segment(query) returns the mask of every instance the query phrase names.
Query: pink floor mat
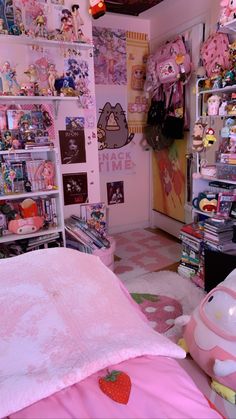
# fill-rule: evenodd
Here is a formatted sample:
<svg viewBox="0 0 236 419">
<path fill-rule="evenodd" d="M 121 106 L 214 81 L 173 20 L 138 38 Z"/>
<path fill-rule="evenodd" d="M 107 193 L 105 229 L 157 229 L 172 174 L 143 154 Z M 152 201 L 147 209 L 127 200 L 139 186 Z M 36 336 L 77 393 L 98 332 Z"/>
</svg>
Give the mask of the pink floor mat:
<svg viewBox="0 0 236 419">
<path fill-rule="evenodd" d="M 173 239 L 144 230 L 136 230 L 128 232 L 121 233 L 114 236 L 116 243 L 116 250 L 115 254 L 121 259 L 115 262 L 115 272 L 121 280 L 126 280 L 131 278 L 135 278 L 146 273 L 160 270 L 176 262 L 180 259 L 181 245 Z"/>
</svg>

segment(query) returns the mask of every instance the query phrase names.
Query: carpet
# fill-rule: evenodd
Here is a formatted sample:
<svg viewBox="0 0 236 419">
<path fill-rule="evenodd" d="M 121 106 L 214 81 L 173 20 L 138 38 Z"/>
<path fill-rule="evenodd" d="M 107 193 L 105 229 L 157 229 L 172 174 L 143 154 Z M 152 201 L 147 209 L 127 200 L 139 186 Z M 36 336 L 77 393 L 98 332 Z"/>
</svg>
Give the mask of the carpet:
<svg viewBox="0 0 236 419">
<path fill-rule="evenodd" d="M 177 326 L 174 325 L 175 318 L 182 314 L 190 314 L 200 302 L 203 298 L 205 294 L 203 290 L 197 287 L 188 279 L 182 277 L 175 272 L 167 271 L 161 271 L 159 272 L 153 272 L 142 275 L 135 279 L 131 278 L 127 279 L 123 282 L 125 286 L 139 305 L 141 310 L 146 316 L 149 321 L 151 326 L 157 331 L 164 334 L 169 337 L 174 338 L 180 337 L 181 329 Z"/>
<path fill-rule="evenodd" d="M 146 230 L 134 230 L 131 231 L 114 235 L 116 243 L 115 260 L 115 269 L 114 271 L 119 278 L 123 281 L 139 277 L 144 274 L 162 269 L 180 260 L 181 248 L 181 244 L 166 235 L 157 234 Z"/>
</svg>

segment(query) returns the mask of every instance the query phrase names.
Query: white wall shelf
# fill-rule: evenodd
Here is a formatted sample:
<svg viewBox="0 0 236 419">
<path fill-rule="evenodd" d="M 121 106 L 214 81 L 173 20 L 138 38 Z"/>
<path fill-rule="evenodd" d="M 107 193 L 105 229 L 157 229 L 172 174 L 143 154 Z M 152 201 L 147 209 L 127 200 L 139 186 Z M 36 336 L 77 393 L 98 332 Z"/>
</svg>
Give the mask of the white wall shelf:
<svg viewBox="0 0 236 419">
<path fill-rule="evenodd" d="M 35 147 L 31 149 L 12 149 L 1 151 L 0 150 L 0 155 L 13 155 L 22 154 L 29 153 L 27 154 L 36 153 L 49 152 L 54 150 L 54 147 Z"/>
<path fill-rule="evenodd" d="M 197 209 L 193 207 L 192 210 L 193 213 L 197 213 L 205 216 L 210 217 L 216 216 L 216 213 L 214 212 L 205 212 Z"/>
<path fill-rule="evenodd" d="M 8 242 L 8 243 L 14 241 L 25 239 L 30 239 L 30 238 L 43 236 L 54 233 L 63 233 L 63 228 L 62 226 L 60 227 L 54 227 L 40 230 L 34 233 L 26 234 L 7 234 L 0 237 L 0 244 Z"/>
<path fill-rule="evenodd" d="M 8 43 L 26 45 L 36 45 L 48 47 L 64 48 L 74 48 L 81 49 L 85 50 L 93 48 L 93 44 L 91 43 L 77 42 L 68 42 L 60 40 L 49 40 L 45 38 L 36 38 L 25 35 L 21 35 L 17 36 L 13 35 L 7 35 L 1 34 L 0 37 L 0 43 Z"/>
<path fill-rule="evenodd" d="M 15 193 L 3 195 L 0 195 L 0 201 L 3 200 L 10 200 L 23 199 L 35 197 L 44 196 L 52 196 L 57 195 L 59 194 L 59 190 L 54 189 L 54 190 L 37 191 L 31 192 L 19 193 Z"/>
<path fill-rule="evenodd" d="M 236 30 L 236 19 L 235 19 L 231 21 L 230 21 L 223 25 L 220 25 L 218 29 L 218 32 L 229 34 L 235 34 Z"/>
</svg>

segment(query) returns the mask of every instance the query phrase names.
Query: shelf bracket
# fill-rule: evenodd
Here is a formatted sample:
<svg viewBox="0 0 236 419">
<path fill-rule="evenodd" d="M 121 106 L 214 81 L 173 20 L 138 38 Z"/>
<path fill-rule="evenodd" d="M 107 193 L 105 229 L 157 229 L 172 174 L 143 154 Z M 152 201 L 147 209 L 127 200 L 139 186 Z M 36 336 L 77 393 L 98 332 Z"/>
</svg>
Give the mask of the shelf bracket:
<svg viewBox="0 0 236 419">
<path fill-rule="evenodd" d="M 55 118 L 56 119 L 58 118 L 59 108 L 59 98 L 58 100 L 54 100 L 53 103 L 54 112 Z"/>
</svg>

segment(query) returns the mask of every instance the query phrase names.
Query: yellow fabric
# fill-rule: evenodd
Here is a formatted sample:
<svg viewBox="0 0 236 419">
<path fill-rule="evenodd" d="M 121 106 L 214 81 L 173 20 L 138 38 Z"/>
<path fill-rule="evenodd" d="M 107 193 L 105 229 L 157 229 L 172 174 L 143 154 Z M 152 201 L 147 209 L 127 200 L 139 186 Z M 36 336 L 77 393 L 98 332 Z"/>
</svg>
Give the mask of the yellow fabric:
<svg viewBox="0 0 236 419">
<path fill-rule="evenodd" d="M 146 60 L 149 53 L 149 46 L 147 34 L 127 31 L 126 35 L 127 59 L 127 80 L 128 102 L 128 122 L 129 132 L 138 133 L 142 133 L 146 123 L 149 104 L 149 100 L 144 92 L 143 87 L 145 79 L 146 69 Z"/>
<path fill-rule="evenodd" d="M 176 140 L 171 147 L 162 150 L 158 152 L 153 152 L 153 209 L 177 220 L 184 222 L 185 217 L 184 212 L 185 195 L 186 169 L 186 157 L 185 159 L 187 141 L 185 139 L 181 140 Z"/>
</svg>

